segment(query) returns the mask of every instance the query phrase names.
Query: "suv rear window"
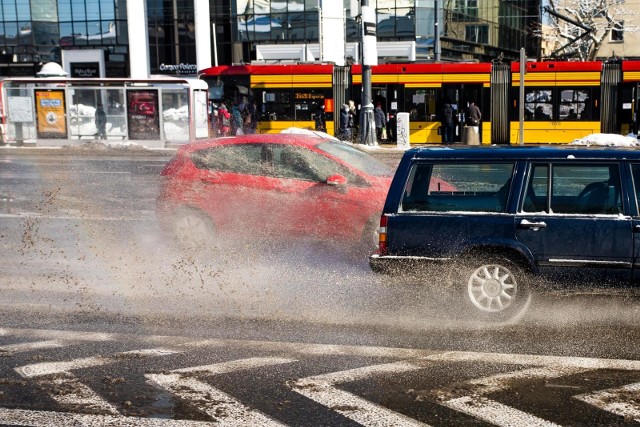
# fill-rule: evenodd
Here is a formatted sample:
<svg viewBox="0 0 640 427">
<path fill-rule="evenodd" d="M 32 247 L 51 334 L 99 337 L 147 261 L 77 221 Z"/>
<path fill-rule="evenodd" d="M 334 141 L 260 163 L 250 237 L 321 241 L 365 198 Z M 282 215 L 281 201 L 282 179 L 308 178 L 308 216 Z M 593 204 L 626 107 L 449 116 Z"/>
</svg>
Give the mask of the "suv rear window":
<svg viewBox="0 0 640 427">
<path fill-rule="evenodd" d="M 415 164 L 412 168 L 405 189 L 402 201 L 401 211 L 431 211 L 484 212 L 505 212 L 511 185 L 514 167 L 514 163 L 453 163 L 444 163 Z"/>
</svg>

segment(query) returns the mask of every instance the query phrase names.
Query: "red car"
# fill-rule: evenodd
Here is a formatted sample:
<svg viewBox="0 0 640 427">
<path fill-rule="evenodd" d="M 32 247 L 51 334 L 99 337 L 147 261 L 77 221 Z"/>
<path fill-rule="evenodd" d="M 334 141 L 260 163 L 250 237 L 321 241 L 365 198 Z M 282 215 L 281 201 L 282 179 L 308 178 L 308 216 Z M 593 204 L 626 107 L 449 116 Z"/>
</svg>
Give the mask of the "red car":
<svg viewBox="0 0 640 427">
<path fill-rule="evenodd" d="M 377 244 L 377 229 L 380 215 L 393 173 L 388 167 L 373 157 L 348 144 L 315 136 L 295 134 L 259 134 L 214 139 L 182 146 L 161 173 L 164 178 L 158 202 L 158 213 L 163 228 L 171 233 L 182 245 L 190 247 L 219 242 L 215 239 L 261 239 L 288 238 L 292 236 L 309 237 L 320 240 L 358 244 L 361 249 L 368 251 L 373 250 Z"/>
</svg>

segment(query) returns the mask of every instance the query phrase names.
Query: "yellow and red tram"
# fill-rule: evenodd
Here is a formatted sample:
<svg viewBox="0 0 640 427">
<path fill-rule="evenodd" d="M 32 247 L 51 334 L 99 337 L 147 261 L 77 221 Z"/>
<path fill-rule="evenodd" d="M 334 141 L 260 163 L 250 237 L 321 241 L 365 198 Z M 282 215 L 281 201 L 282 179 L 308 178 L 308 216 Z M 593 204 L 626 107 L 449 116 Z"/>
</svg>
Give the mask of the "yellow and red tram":
<svg viewBox="0 0 640 427">
<path fill-rule="evenodd" d="M 384 111 L 392 118 L 398 112 L 410 113 L 410 143 L 441 143 L 440 128 L 444 103 L 451 103 L 457 116 L 456 139 L 461 139 L 465 111 L 469 102 L 474 101 L 482 110 L 481 137 L 482 143 L 519 144 L 520 64 L 516 62 L 509 64 L 495 63 L 473 63 L 385 64 L 372 67 L 372 95 L 374 104 L 380 103 Z M 640 81 L 640 61 L 616 61 L 566 62 L 526 62 L 524 81 L 524 144 L 568 143 L 593 132 L 620 133 L 638 132 L 635 120 Z M 319 105 L 325 105 L 327 132 L 333 134 L 338 126 L 340 106 L 351 100 L 360 107 L 362 88 L 362 70 L 360 65 L 341 67 L 328 64 L 273 64 L 266 65 L 218 66 L 201 71 L 200 78 L 208 82 L 211 103 L 238 102 L 244 96 L 255 100 L 258 112 L 258 131 L 265 133 L 278 132 L 290 126 L 314 128 L 314 117 Z"/>
</svg>

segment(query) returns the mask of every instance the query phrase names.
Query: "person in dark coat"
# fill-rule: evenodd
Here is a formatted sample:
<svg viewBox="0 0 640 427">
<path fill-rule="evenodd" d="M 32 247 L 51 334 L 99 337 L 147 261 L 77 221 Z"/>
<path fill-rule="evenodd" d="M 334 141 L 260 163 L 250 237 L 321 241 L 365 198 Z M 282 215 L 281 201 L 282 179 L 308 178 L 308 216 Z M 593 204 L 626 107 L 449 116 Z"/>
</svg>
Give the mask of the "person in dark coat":
<svg viewBox="0 0 640 427">
<path fill-rule="evenodd" d="M 475 128 L 476 133 L 478 133 L 478 127 L 481 121 L 482 117 L 481 111 L 477 106 L 474 101 L 470 101 L 467 113 L 467 125 Z"/>
<path fill-rule="evenodd" d="M 374 110 L 374 117 L 375 121 L 376 133 L 378 143 L 382 142 L 383 133 L 383 129 L 385 129 L 387 122 L 386 114 L 384 112 L 381 107 L 381 103 L 377 103 L 376 107 Z"/>
<path fill-rule="evenodd" d="M 99 102 L 96 109 L 95 116 L 95 123 L 97 131 L 97 135 L 98 139 L 106 139 L 106 130 L 107 118 L 106 113 L 103 107 L 103 104 Z"/>
<path fill-rule="evenodd" d="M 317 107 L 314 118 L 315 122 L 315 130 L 323 132 L 326 132 L 326 121 L 325 106 L 322 104 Z"/>
<path fill-rule="evenodd" d="M 446 103 L 443 110 L 442 125 L 442 142 L 445 144 L 451 144 L 453 141 L 454 117 L 454 113 L 451 104 Z"/>
<path fill-rule="evenodd" d="M 340 113 L 340 132 L 338 136 L 341 140 L 351 141 L 351 134 L 350 119 L 349 104 L 343 104 Z"/>
</svg>

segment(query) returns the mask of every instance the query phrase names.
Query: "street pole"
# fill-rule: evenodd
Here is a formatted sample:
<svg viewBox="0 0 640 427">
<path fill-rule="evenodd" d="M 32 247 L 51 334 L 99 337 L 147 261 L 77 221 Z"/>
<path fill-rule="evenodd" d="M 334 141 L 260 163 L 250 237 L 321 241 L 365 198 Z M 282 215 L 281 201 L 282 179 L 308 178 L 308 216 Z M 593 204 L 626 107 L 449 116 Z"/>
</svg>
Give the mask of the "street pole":
<svg viewBox="0 0 640 427">
<path fill-rule="evenodd" d="M 360 125 L 360 141 L 362 144 L 374 146 L 378 144 L 375 132 L 374 108 L 372 98 L 371 73 L 371 66 L 377 64 L 376 24 L 375 9 L 370 7 L 367 0 L 361 0 L 361 16 L 362 28 L 361 32 L 362 44 L 362 84 L 363 88 L 362 97 L 362 111 Z"/>
<path fill-rule="evenodd" d="M 439 4 L 438 0 L 434 0 L 434 32 L 435 32 L 434 37 L 434 58 L 436 62 L 441 62 L 441 46 L 440 42 L 439 19 Z"/>
<path fill-rule="evenodd" d="M 519 76 L 520 76 L 519 83 L 520 83 L 519 90 L 519 145 L 524 145 L 524 113 L 525 107 L 524 103 L 525 99 L 525 83 L 524 81 L 526 69 L 526 57 L 525 48 L 521 47 L 520 53 Z"/>
</svg>

